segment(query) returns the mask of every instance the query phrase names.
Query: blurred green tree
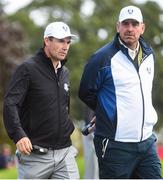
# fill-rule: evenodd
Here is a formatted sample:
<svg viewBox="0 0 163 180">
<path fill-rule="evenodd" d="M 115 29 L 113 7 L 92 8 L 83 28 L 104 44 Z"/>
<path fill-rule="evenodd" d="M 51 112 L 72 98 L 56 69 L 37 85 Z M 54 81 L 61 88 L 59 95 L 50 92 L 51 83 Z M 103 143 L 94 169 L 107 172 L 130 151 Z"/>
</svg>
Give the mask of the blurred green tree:
<svg viewBox="0 0 163 180">
<path fill-rule="evenodd" d="M 163 11 L 156 2 L 148 1 L 143 4 L 136 4 L 135 1 L 127 0 L 123 1 L 117 0 L 69 0 L 35 0 L 25 7 L 13 14 L 6 17 L 12 24 L 17 22 L 22 26 L 27 35 L 26 42 L 22 42 L 29 45 L 28 54 L 29 55 L 35 52 L 39 47 L 43 45 L 43 29 L 49 22 L 62 20 L 70 26 L 73 32 L 79 35 L 79 42 L 72 45 L 68 58 L 67 66 L 68 66 L 71 72 L 71 117 L 74 119 L 82 119 L 83 117 L 82 102 L 78 98 L 78 89 L 80 80 L 84 65 L 89 57 L 96 49 L 112 40 L 116 32 L 116 23 L 118 19 L 118 15 L 121 8 L 127 5 L 136 5 L 142 9 L 146 26 L 146 31 L 144 35 L 145 38 L 152 46 L 155 51 L 156 61 L 156 71 L 153 94 L 154 100 L 154 104 L 158 113 L 159 120 L 156 126 L 157 131 L 163 124 L 162 120 L 163 116 L 163 96 L 161 92 L 163 91 L 163 69 L 162 64 L 163 48 Z M 5 73 L 9 73 L 7 69 Z"/>
<path fill-rule="evenodd" d="M 20 25 L 20 24 L 13 22 L 9 22 L 1 10 L 0 23 L 0 128 L 1 126 L 0 135 L 0 143 L 2 143 L 9 142 L 5 140 L 9 138 L 7 138 L 2 119 L 2 106 L 4 94 L 6 90 L 7 85 L 11 75 L 13 72 L 16 66 L 22 61 L 25 56 L 27 47 L 26 40 L 25 41 L 26 36 L 25 33 Z"/>
</svg>

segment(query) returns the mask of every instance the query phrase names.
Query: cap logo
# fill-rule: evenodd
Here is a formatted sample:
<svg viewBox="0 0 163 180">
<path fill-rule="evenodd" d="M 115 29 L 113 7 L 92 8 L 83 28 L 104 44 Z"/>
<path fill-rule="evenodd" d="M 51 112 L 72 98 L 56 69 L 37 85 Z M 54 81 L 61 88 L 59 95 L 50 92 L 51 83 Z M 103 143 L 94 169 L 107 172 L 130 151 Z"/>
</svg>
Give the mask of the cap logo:
<svg viewBox="0 0 163 180">
<path fill-rule="evenodd" d="M 128 13 L 131 14 L 133 13 L 133 9 L 128 9 Z"/>
<path fill-rule="evenodd" d="M 65 30 L 63 31 L 68 31 L 68 27 L 65 26 L 61 27 Z"/>
</svg>

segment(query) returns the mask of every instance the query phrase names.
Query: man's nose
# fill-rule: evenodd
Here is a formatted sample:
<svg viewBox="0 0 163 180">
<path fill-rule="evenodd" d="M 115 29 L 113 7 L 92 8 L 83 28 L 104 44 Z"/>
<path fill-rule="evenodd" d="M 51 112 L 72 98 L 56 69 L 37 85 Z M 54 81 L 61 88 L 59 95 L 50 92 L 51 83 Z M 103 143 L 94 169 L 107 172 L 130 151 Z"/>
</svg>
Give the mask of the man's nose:
<svg viewBox="0 0 163 180">
<path fill-rule="evenodd" d="M 64 50 L 68 50 L 69 46 L 70 45 L 66 42 L 64 42 L 63 47 Z"/>
<path fill-rule="evenodd" d="M 131 31 L 133 30 L 133 26 L 132 23 L 129 23 L 128 26 L 128 30 Z"/>
</svg>

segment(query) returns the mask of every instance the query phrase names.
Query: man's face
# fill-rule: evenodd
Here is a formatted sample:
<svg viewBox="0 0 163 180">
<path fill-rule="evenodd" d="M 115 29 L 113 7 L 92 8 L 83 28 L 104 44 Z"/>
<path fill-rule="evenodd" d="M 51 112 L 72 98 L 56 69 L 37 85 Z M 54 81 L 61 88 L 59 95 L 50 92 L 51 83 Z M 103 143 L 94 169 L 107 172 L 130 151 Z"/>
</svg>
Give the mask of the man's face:
<svg viewBox="0 0 163 180">
<path fill-rule="evenodd" d="M 125 45 L 131 49 L 135 49 L 137 45 L 139 37 L 144 33 L 145 27 L 144 23 L 140 23 L 135 20 L 131 19 L 128 19 L 121 22 L 118 22 L 117 25 L 117 31 L 119 34 L 121 39 L 124 43 Z"/>
<path fill-rule="evenodd" d="M 51 37 L 47 38 L 45 38 L 46 50 L 47 50 L 46 52 L 48 57 L 55 61 L 60 61 L 65 59 L 67 55 L 70 45 L 71 41 L 71 37 L 67 37 L 63 39 L 58 39 Z"/>
</svg>

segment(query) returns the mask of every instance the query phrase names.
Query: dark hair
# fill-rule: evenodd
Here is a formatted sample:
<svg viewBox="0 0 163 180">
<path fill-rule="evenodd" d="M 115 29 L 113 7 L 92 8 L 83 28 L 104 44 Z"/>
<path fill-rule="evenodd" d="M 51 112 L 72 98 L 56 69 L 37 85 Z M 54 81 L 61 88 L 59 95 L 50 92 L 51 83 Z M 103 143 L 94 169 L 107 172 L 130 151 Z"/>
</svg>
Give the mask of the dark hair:
<svg viewBox="0 0 163 180">
<path fill-rule="evenodd" d="M 49 36 L 48 39 L 51 41 L 53 41 L 54 37 L 53 36 Z"/>
<path fill-rule="evenodd" d="M 49 36 L 48 39 L 51 41 L 53 41 L 54 37 L 53 36 Z M 44 48 L 46 46 L 44 41 L 43 46 Z"/>
</svg>

